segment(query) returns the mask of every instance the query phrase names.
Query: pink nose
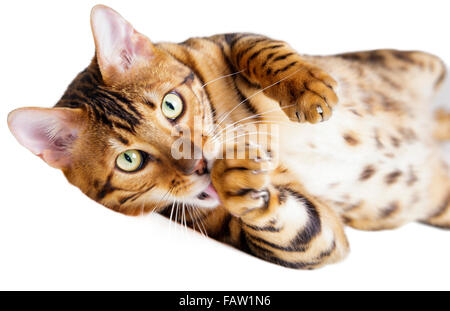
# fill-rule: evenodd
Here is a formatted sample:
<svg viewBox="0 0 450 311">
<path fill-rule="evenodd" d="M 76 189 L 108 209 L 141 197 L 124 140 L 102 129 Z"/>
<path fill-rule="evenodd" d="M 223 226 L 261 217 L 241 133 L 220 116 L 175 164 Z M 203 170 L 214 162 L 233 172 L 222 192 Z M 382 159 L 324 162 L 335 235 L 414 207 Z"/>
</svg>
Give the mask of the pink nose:
<svg viewBox="0 0 450 311">
<path fill-rule="evenodd" d="M 193 159 L 181 159 L 176 162 L 178 168 L 183 174 L 187 175 L 191 175 L 195 173 L 199 175 L 203 175 L 203 174 L 207 173 L 207 163 L 205 159 L 199 159 L 201 160 Z"/>
<path fill-rule="evenodd" d="M 202 175 L 206 173 L 207 173 L 207 162 L 203 158 L 199 160 L 198 160 L 195 166 L 194 165 L 193 173 L 197 173 L 198 175 Z"/>
</svg>

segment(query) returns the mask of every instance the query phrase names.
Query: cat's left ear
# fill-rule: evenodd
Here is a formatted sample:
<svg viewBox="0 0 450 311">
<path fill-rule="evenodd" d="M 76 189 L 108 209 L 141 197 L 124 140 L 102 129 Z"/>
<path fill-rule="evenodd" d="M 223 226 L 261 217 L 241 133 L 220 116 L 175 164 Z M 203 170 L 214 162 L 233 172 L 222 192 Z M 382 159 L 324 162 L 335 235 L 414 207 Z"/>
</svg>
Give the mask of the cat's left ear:
<svg viewBox="0 0 450 311">
<path fill-rule="evenodd" d="M 96 49 L 96 54 L 102 76 L 105 83 L 109 85 L 126 80 L 130 72 L 139 67 L 148 65 L 154 54 L 154 47 L 148 38 L 135 30 L 132 25 L 128 22 L 119 14 L 111 8 L 101 5 L 97 5 L 92 9 L 91 16 L 91 26 L 94 37 Z"/>
<path fill-rule="evenodd" d="M 36 155 L 40 157 L 48 164 L 53 167 L 60 169 L 68 168 L 72 161 L 72 147 L 78 136 L 84 122 L 84 114 L 81 109 L 61 108 L 21 108 L 13 111 L 8 115 L 8 125 L 11 131 L 18 141 L 20 143 Z"/>
</svg>

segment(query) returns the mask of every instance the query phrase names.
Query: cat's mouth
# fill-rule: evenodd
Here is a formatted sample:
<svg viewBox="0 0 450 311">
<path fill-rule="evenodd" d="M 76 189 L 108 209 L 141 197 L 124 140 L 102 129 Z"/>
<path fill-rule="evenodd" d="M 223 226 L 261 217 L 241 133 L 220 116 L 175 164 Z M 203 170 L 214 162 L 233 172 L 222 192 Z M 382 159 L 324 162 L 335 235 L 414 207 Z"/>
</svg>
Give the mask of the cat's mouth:
<svg viewBox="0 0 450 311">
<path fill-rule="evenodd" d="M 218 194 L 211 181 L 210 171 L 211 171 L 213 161 L 203 158 L 197 165 L 194 170 L 196 174 L 194 174 L 202 179 L 200 183 L 204 185 L 199 187 L 197 194 L 193 194 L 191 198 L 195 200 L 198 205 L 202 207 L 213 208 L 217 207 L 221 203 Z"/>
<path fill-rule="evenodd" d="M 197 194 L 193 194 L 190 198 L 188 197 L 184 197 L 184 202 L 196 206 L 203 208 L 214 208 L 220 205 L 220 200 L 216 190 L 214 188 L 211 182 L 210 181 L 204 189 L 200 188 L 198 193 Z"/>
<path fill-rule="evenodd" d="M 200 207 L 201 208 L 215 208 L 221 204 L 221 202 L 217 192 L 212 183 L 210 174 L 212 166 L 212 164 L 214 161 L 203 158 L 198 164 L 195 168 L 195 174 L 192 174 L 193 181 L 193 185 L 190 187 L 191 193 L 182 199 L 185 203 Z"/>
<path fill-rule="evenodd" d="M 212 200 L 210 199 L 216 200 L 220 202 L 217 192 L 213 186 L 212 183 L 210 183 L 207 188 L 197 195 L 197 199 L 202 200 Z"/>
</svg>

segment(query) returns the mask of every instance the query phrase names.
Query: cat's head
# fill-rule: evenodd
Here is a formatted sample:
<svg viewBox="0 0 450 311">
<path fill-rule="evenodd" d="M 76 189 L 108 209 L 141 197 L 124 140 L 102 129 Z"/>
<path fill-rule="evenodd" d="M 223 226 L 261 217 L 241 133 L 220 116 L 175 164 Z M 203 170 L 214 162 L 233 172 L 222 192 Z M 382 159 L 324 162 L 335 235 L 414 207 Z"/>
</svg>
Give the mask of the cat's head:
<svg viewBox="0 0 450 311">
<path fill-rule="evenodd" d="M 184 157 L 177 159 L 173 157 L 173 147 L 181 138 L 172 133 L 185 129 L 194 130 L 194 118 L 202 121 L 202 131 L 198 141 L 189 141 L 187 145 L 193 146 L 192 152 L 203 145 L 212 126 L 212 112 L 199 79 L 190 69 L 151 43 L 149 39 L 138 32 L 116 12 L 104 6 L 97 6 L 92 10 L 91 23 L 97 52 L 90 65 L 74 79 L 63 96 L 54 108 L 22 108 L 12 111 L 7 118 L 10 129 L 19 142 L 51 166 L 62 170 L 69 181 L 95 200 L 117 211 L 132 215 L 177 202 L 205 207 L 216 207 L 219 202 L 206 172 L 211 163 L 203 158 Z"/>
</svg>

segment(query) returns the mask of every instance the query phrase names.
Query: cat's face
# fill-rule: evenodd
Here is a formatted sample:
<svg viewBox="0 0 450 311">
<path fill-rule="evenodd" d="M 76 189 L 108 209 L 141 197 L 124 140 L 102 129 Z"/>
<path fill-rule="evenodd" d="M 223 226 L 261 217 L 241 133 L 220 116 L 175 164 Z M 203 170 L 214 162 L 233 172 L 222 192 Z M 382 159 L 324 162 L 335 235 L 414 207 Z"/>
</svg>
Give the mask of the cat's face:
<svg viewBox="0 0 450 311">
<path fill-rule="evenodd" d="M 219 202 L 207 172 L 212 162 L 197 153 L 195 157 L 193 152 L 204 147 L 213 126 L 211 109 L 199 80 L 191 70 L 151 44 L 147 38 L 134 30 L 122 17 L 109 8 L 98 6 L 92 12 L 91 21 L 96 47 L 96 56 L 89 67 L 77 76 L 55 108 L 23 108 L 13 111 L 8 118 L 9 127 L 18 141 L 53 167 L 61 169 L 71 183 L 78 187 L 91 198 L 115 210 L 128 214 L 137 214 L 164 207 L 175 202 L 211 208 L 217 206 Z M 192 151 L 180 158 L 174 157 L 174 151 L 180 142 L 185 146 L 192 146 Z M 200 130 L 197 136 L 179 136 L 188 129 L 192 135 L 200 121 Z"/>
</svg>

